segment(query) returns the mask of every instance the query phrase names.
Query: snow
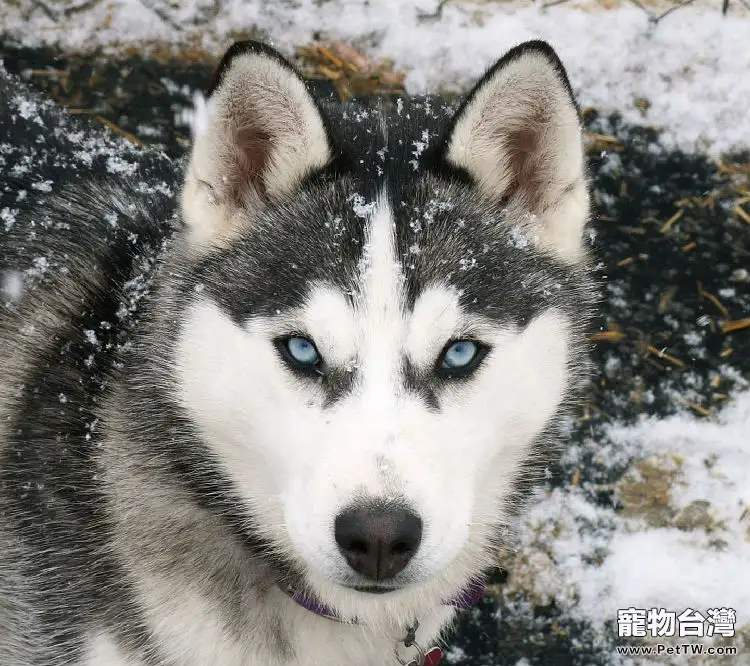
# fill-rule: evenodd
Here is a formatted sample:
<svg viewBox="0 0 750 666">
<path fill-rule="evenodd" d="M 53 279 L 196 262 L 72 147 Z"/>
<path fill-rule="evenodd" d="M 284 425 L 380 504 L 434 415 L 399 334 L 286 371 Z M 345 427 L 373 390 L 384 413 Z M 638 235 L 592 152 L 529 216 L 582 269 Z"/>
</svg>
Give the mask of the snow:
<svg viewBox="0 0 750 666">
<path fill-rule="evenodd" d="M 593 438 L 581 446 L 600 452 L 599 461 L 615 468 L 629 459 L 635 462 L 617 485 L 622 507 L 602 507 L 591 499 L 595 488 L 580 484 L 554 490 L 536 504 L 523 522 L 518 560 L 525 563 L 518 582 L 527 595 L 543 603 L 554 598 L 572 618 L 585 621 L 598 632 L 606 632 L 605 623 L 616 623 L 617 611 L 631 607 L 638 609 L 662 608 L 679 613 L 691 607 L 706 615 L 709 608 L 724 607 L 736 610 L 738 628 L 750 624 L 750 490 L 748 475 L 750 464 L 750 391 L 743 391 L 713 420 L 699 420 L 685 413 L 661 420 L 649 418 L 634 426 L 612 426 L 605 435 L 606 443 Z M 632 473 L 640 465 L 641 471 L 654 470 L 668 501 L 645 507 L 655 512 L 635 510 L 628 503 L 626 482 L 643 482 L 645 475 Z M 638 496 L 648 506 L 648 485 Z"/>
<path fill-rule="evenodd" d="M 375 58 L 393 58 L 397 67 L 408 71 L 406 83 L 409 92 L 462 91 L 508 48 L 526 39 L 542 38 L 551 42 L 563 59 L 582 105 L 620 111 L 629 120 L 664 128 L 664 142 L 688 150 L 702 149 L 714 154 L 746 146 L 750 137 L 750 116 L 745 109 L 750 90 L 750 21 L 740 5 L 723 18 L 717 4 L 701 3 L 678 9 L 655 26 L 643 11 L 629 5 L 605 11 L 595 2 L 578 8 L 562 5 L 544 10 L 537 4 L 456 1 L 444 4 L 439 18 L 424 18 L 438 7 L 436 0 L 381 0 L 370 3 L 352 0 L 301 0 L 269 3 L 262 0 L 221 0 L 211 16 L 209 0 L 190 0 L 173 7 L 168 14 L 149 8 L 156 5 L 138 0 L 115 0 L 53 20 L 43 12 L 14 4 L 0 10 L 0 31 L 27 45 L 53 44 L 67 50 L 116 49 L 130 44 L 159 42 L 198 47 L 218 56 L 237 34 L 259 34 L 290 55 L 295 47 L 318 39 L 342 40 L 360 46 Z"/>
<path fill-rule="evenodd" d="M 0 282 L 0 291 L 5 294 L 9 301 L 16 301 L 20 299 L 23 289 L 23 278 L 19 272 L 10 270 L 5 271 Z"/>
</svg>

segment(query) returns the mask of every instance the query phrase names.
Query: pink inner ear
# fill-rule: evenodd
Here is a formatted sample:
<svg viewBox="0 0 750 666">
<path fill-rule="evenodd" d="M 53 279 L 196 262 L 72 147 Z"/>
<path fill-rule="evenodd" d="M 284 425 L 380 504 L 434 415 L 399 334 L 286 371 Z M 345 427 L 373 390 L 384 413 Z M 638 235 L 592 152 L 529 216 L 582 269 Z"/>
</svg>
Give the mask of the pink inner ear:
<svg viewBox="0 0 750 666">
<path fill-rule="evenodd" d="M 235 128 L 229 141 L 231 153 L 230 158 L 227 162 L 226 175 L 227 195 L 235 205 L 240 205 L 250 197 L 263 200 L 267 197 L 263 176 L 268 165 L 272 146 L 272 142 L 270 134 L 255 126 L 249 125 Z"/>
<path fill-rule="evenodd" d="M 515 120 L 507 130 L 507 134 L 503 142 L 507 157 L 507 168 L 511 175 L 510 183 L 504 198 L 518 197 L 524 207 L 533 212 L 541 213 L 548 203 L 545 196 L 552 180 L 555 167 L 549 148 L 544 146 L 545 134 L 549 134 L 553 119 L 537 100 L 527 100 L 528 107 L 521 122 Z"/>
<path fill-rule="evenodd" d="M 539 144 L 538 130 L 532 127 L 510 132 L 505 142 L 508 162 L 507 167 L 512 175 L 505 198 L 520 196 L 524 205 L 528 206 L 534 203 L 534 192 L 538 190 L 541 184 L 538 169 L 538 158 L 536 154 Z"/>
</svg>

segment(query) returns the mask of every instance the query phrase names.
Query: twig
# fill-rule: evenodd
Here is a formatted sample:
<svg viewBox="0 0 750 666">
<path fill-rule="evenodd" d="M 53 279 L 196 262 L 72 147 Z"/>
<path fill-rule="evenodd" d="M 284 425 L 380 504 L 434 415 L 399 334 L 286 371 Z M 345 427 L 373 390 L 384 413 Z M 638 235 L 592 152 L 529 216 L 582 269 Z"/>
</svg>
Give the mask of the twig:
<svg viewBox="0 0 750 666">
<path fill-rule="evenodd" d="M 652 345 L 648 345 L 647 350 L 652 354 L 671 363 L 677 367 L 681 368 L 685 368 L 685 363 L 681 360 L 675 357 L 668 354 L 663 350 L 658 349 Z"/>
<path fill-rule="evenodd" d="M 418 21 L 425 21 L 438 20 L 442 18 L 442 14 L 444 6 L 451 0 L 439 0 L 438 4 L 435 11 L 431 13 L 424 12 L 418 11 L 417 16 Z"/>
<path fill-rule="evenodd" d="M 144 144 L 140 139 L 131 133 L 124 130 L 111 121 L 100 115 L 96 115 L 95 118 L 107 126 L 114 132 L 122 136 L 135 145 L 142 147 Z"/>
<path fill-rule="evenodd" d="M 638 0 L 630 0 L 630 2 L 643 11 L 648 17 L 649 22 L 653 27 L 657 24 L 659 20 L 649 9 Z"/>
<path fill-rule="evenodd" d="M 706 291 L 702 286 L 701 282 L 698 282 L 697 285 L 698 296 L 700 300 L 707 298 L 720 312 L 725 319 L 729 319 L 729 312 L 727 309 L 716 296 Z"/>
<path fill-rule="evenodd" d="M 667 311 L 672 300 L 678 290 L 678 286 L 670 286 L 664 294 L 660 297 L 658 308 L 658 312 L 661 314 Z"/>
<path fill-rule="evenodd" d="M 211 6 L 200 10 L 198 15 L 192 19 L 193 25 L 198 26 L 206 24 L 217 16 L 221 10 L 221 0 L 214 0 Z"/>
<path fill-rule="evenodd" d="M 703 407 L 697 404 L 686 399 L 682 399 L 682 401 L 685 405 L 689 407 L 699 414 L 707 417 L 711 415 L 710 410 Z"/>
<path fill-rule="evenodd" d="M 657 22 L 660 21 L 671 13 L 694 2 L 694 0 L 684 0 L 683 2 L 670 8 L 655 19 Z"/>
<path fill-rule="evenodd" d="M 734 212 L 740 217 L 747 223 L 750 224 L 750 215 L 744 210 L 739 202 L 734 206 Z"/>
<path fill-rule="evenodd" d="M 46 3 L 41 0 L 32 0 L 34 7 L 42 10 L 47 16 L 51 20 L 56 23 L 59 21 L 59 16 L 48 7 Z"/>
<path fill-rule="evenodd" d="M 614 330 L 608 330 L 606 331 L 598 332 L 590 336 L 590 341 L 595 342 L 610 342 L 617 343 L 624 339 L 627 336 L 622 331 Z"/>
<path fill-rule="evenodd" d="M 176 30 L 181 32 L 184 29 L 172 19 L 165 10 L 157 6 L 150 0 L 139 0 L 141 4 L 154 13 L 163 21 Z"/>
<path fill-rule="evenodd" d="M 682 217 L 684 213 L 684 209 L 680 208 L 671 218 L 664 223 L 660 230 L 660 233 L 665 234 L 671 229 L 672 225 L 676 222 Z"/>
<path fill-rule="evenodd" d="M 85 0 L 78 5 L 66 8 L 63 11 L 64 16 L 70 16 L 82 11 L 89 9 L 99 4 L 103 0 Z"/>
<path fill-rule="evenodd" d="M 727 333 L 746 329 L 750 327 L 750 318 L 746 318 L 738 320 L 730 320 L 724 321 L 721 325 L 721 329 L 723 333 Z"/>
</svg>

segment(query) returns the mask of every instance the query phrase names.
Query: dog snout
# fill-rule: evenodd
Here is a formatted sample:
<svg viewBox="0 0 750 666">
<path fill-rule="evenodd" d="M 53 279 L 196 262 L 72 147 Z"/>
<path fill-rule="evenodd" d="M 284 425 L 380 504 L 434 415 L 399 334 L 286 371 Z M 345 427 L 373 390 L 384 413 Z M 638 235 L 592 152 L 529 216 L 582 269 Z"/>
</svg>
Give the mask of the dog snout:
<svg viewBox="0 0 750 666">
<path fill-rule="evenodd" d="M 346 509 L 336 517 L 334 528 L 336 542 L 350 567 L 372 581 L 382 581 L 393 577 L 405 568 L 418 549 L 422 538 L 422 519 L 404 507 L 387 507 L 373 505 L 368 507 L 361 507 Z"/>
</svg>

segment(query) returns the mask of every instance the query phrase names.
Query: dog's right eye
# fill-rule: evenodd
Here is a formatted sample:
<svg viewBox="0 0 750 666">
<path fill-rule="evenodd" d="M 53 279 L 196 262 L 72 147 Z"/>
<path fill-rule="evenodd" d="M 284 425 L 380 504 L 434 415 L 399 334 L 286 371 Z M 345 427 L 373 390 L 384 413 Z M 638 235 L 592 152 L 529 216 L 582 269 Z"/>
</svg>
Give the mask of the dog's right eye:
<svg viewBox="0 0 750 666">
<path fill-rule="evenodd" d="M 286 346 L 287 350 L 292 358 L 297 362 L 303 365 L 313 365 L 318 361 L 319 355 L 313 342 L 303 337 L 292 337 L 287 339 Z"/>
<path fill-rule="evenodd" d="M 288 336 L 276 340 L 275 343 L 283 358 L 293 370 L 301 371 L 306 373 L 318 375 L 322 374 L 322 359 L 313 341 L 303 336 Z"/>
</svg>

